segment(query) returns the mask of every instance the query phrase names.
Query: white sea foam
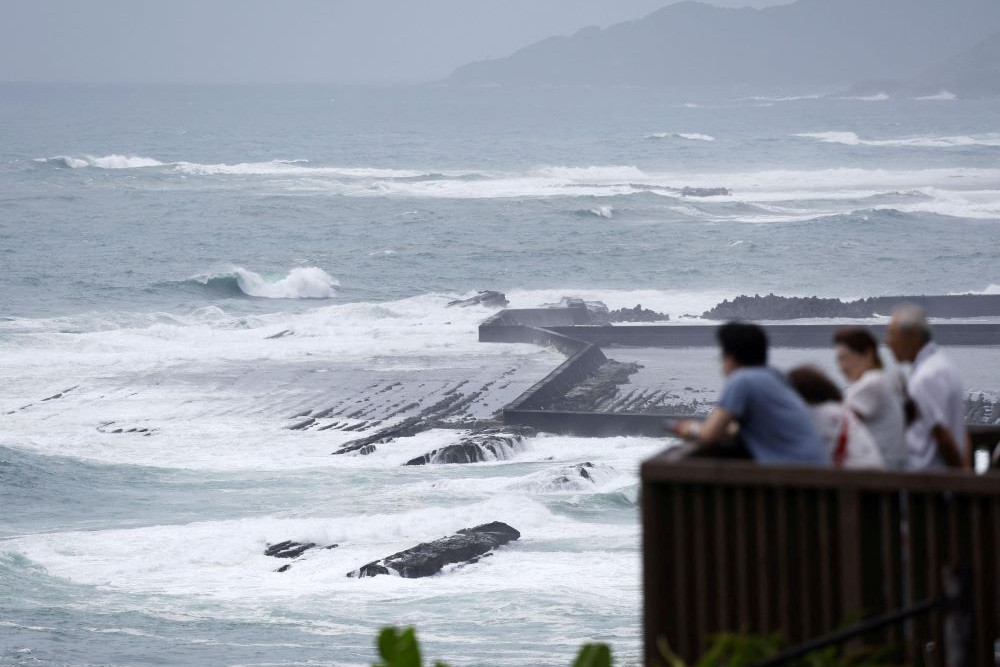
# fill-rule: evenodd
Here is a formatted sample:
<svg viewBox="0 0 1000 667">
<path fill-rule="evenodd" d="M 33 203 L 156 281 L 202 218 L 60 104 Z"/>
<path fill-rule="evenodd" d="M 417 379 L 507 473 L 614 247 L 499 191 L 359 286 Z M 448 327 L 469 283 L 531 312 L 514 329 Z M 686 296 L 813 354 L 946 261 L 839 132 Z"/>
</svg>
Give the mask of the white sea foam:
<svg viewBox="0 0 1000 667">
<path fill-rule="evenodd" d="M 331 595 L 346 612 L 355 603 L 369 600 L 373 592 L 415 600 L 430 593 L 446 597 L 473 589 L 478 592 L 517 591 L 539 585 L 553 591 L 585 580 L 594 594 L 618 597 L 622 573 L 602 579 L 612 565 L 587 556 L 598 550 L 623 571 L 633 559 L 638 530 L 636 524 L 583 523 L 555 514 L 527 494 L 507 493 L 476 502 L 457 504 L 446 496 L 439 503 L 384 513 L 366 513 L 297 519 L 259 518 L 128 529 L 36 535 L 7 541 L 4 546 L 45 567 L 49 574 L 78 583 L 133 594 L 162 596 L 151 604 L 162 604 L 180 614 L 209 599 L 221 604 L 224 615 L 238 614 L 243 606 L 267 608 L 277 600 L 308 605 Z M 432 580 L 408 580 L 389 576 L 362 580 L 346 578 L 347 571 L 414 545 L 452 534 L 456 530 L 496 520 L 507 522 L 521 532 L 522 537 L 483 562 Z M 311 551 L 283 574 L 274 571 L 285 562 L 262 555 L 267 544 L 288 540 L 340 545 L 335 549 Z"/>
<path fill-rule="evenodd" d="M 92 167 L 107 169 L 131 169 L 164 166 L 164 163 L 152 158 L 113 154 L 104 156 L 93 156 L 89 155 L 75 156 L 60 156 L 49 158 L 40 158 L 35 161 L 61 165 L 73 169 Z"/>
<path fill-rule="evenodd" d="M 716 140 L 714 136 L 698 133 L 686 133 L 664 132 L 658 132 L 646 136 L 645 139 L 669 139 L 667 138 L 712 142 Z"/>
<path fill-rule="evenodd" d="M 308 176 L 356 179 L 377 179 L 412 178 L 430 175 L 422 171 L 363 167 L 317 166 L 311 165 L 301 160 L 272 160 L 274 161 L 230 164 L 206 164 L 186 162 L 179 162 L 171 165 L 177 172 L 193 175 L 295 176 Z"/>
<path fill-rule="evenodd" d="M 942 90 L 936 94 L 914 98 L 917 100 L 930 101 L 952 101 L 957 99 L 957 96 L 951 92 L 946 90 Z"/>
<path fill-rule="evenodd" d="M 949 148 L 975 146 L 1000 147 L 1000 133 L 988 133 L 980 135 L 936 136 L 922 136 L 875 140 L 863 139 L 853 132 L 834 132 L 800 133 L 792 136 L 814 139 L 826 143 L 833 143 L 856 146 L 895 147 L 938 148 Z"/>
<path fill-rule="evenodd" d="M 612 206 L 600 206 L 587 211 L 592 215 L 603 218 L 608 219 L 612 219 L 614 210 Z"/>
<path fill-rule="evenodd" d="M 817 100 L 822 98 L 824 96 L 817 94 L 812 94 L 808 95 L 770 97 L 768 96 L 752 96 L 744 99 L 753 101 L 772 102 L 800 101 L 807 100 Z"/>
<path fill-rule="evenodd" d="M 876 94 L 865 96 L 852 96 L 842 97 L 841 99 L 861 101 L 877 102 L 890 100 L 891 98 L 889 94 L 885 92 L 880 92 Z"/>
<path fill-rule="evenodd" d="M 4 354 L 0 356 L 0 375 L 8 379 L 0 393 L 0 413 L 5 413 L 0 445 L 112 463 L 200 469 L 283 469 L 338 465 L 367 466 L 397 465 L 458 439 L 456 432 L 434 433 L 373 456 L 334 460 L 329 453 L 358 433 L 287 430 L 292 415 L 353 400 L 375 380 L 406 385 L 397 391 L 410 402 L 444 391 L 461 377 L 483 385 L 513 368 L 518 371 L 504 389 L 495 389 L 490 398 L 503 404 L 543 377 L 563 359 L 559 353 L 529 345 L 485 345 L 478 343 L 478 324 L 496 310 L 482 307 L 447 308 L 452 295 L 431 295 L 387 303 L 360 303 L 326 306 L 299 313 L 234 317 L 215 307 L 183 315 L 150 314 L 116 318 L 98 314 L 48 320 L 11 320 L 0 323 Z M 156 431 L 153 437 L 112 432 L 118 429 L 141 428 Z M 41 400 L 75 387 L 58 400 Z M 484 418 L 498 406 L 482 406 Z M 44 418 L 45 430 L 36 426 Z"/>
</svg>

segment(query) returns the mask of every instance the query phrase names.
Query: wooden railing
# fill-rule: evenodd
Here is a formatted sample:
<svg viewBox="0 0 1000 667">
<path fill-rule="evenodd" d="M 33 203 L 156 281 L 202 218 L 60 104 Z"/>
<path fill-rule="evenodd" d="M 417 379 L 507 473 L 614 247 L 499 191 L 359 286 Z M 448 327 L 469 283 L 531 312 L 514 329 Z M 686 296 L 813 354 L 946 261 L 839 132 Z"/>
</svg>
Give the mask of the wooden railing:
<svg viewBox="0 0 1000 667">
<path fill-rule="evenodd" d="M 894 473 L 766 466 L 745 462 L 696 459 L 674 460 L 665 454 L 642 464 L 642 495 L 645 664 L 660 665 L 658 644 L 665 639 L 673 650 L 691 662 L 706 648 L 712 634 L 722 632 L 780 634 L 789 645 L 799 644 L 863 620 L 923 604 L 926 609 L 906 621 L 887 625 L 851 641 L 891 649 L 899 663 L 928 665 L 961 664 L 995 667 L 995 650 L 1000 650 L 1000 473 Z M 970 594 L 965 617 L 952 603 L 956 595 L 945 589 L 948 581 Z M 966 647 L 970 658 L 956 663 L 962 645 Z"/>
</svg>

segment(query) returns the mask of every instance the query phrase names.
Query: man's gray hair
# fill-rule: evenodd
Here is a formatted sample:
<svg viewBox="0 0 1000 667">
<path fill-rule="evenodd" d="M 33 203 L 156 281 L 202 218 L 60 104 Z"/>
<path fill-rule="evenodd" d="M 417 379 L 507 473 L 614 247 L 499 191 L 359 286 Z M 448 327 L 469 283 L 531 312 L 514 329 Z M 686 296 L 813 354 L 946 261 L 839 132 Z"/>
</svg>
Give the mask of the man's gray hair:
<svg viewBox="0 0 1000 667">
<path fill-rule="evenodd" d="M 931 329 L 924 309 L 916 304 L 908 303 L 900 305 L 893 309 L 892 316 L 901 331 L 911 333 L 918 333 L 924 341 L 930 341 L 932 337 Z"/>
</svg>

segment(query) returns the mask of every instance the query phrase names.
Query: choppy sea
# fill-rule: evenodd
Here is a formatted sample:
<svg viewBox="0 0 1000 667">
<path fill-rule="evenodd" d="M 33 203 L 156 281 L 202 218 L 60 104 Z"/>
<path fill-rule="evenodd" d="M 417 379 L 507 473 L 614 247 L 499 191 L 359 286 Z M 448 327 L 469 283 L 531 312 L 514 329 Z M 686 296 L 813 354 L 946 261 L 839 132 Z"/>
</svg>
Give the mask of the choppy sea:
<svg viewBox="0 0 1000 667">
<path fill-rule="evenodd" d="M 374 635 L 383 624 L 416 624 L 427 655 L 459 665 L 565 665 L 586 639 L 611 642 L 619 665 L 639 664 L 638 465 L 669 442 L 638 438 L 584 439 L 539 435 L 501 461 L 411 468 L 401 464 L 461 436 L 445 428 L 380 447 L 370 456 L 330 454 L 365 431 L 342 430 L 460 390 L 487 387 L 468 412 L 485 418 L 560 363 L 559 353 L 530 346 L 478 344 L 475 327 L 492 309 L 446 307 L 449 301 L 487 288 L 504 291 L 514 306 L 534 306 L 577 295 L 615 307 L 642 305 L 691 321 L 720 300 L 744 293 L 834 296 L 1000 291 L 1000 102 L 957 99 L 948 94 L 919 99 L 683 94 L 640 89 L 559 88 L 58 86 L 0 85 L 0 665 L 365 665 L 374 661 Z M 523 537 L 482 562 L 428 579 L 348 579 L 346 572 L 412 545 L 495 519 L 513 525 Z M 310 555 L 282 574 L 264 546 L 289 539 L 341 546 Z M 668 369 L 678 384 L 713 391 L 719 385 L 711 356 Z M 291 430 L 297 415 L 331 408 L 339 428 Z M 595 466 L 592 481 L 567 483 L 565 471 L 586 460 Z"/>
</svg>

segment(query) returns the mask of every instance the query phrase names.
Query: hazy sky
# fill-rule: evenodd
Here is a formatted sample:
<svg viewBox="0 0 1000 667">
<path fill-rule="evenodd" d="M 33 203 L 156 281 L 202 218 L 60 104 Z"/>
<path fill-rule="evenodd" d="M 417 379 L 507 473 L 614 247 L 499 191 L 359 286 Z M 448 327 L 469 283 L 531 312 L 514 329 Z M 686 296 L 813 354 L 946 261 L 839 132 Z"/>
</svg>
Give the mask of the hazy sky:
<svg viewBox="0 0 1000 667">
<path fill-rule="evenodd" d="M 465 62 L 503 56 L 538 39 L 558 34 L 568 34 L 588 25 L 605 25 L 640 17 L 668 4 L 668 0 L 3 0 L 3 19 L 0 23 L 0 81 L 137 82 L 403 82 L 441 79 Z M 790 0 L 712 0 L 712 5 L 760 7 L 786 3 Z"/>
</svg>

